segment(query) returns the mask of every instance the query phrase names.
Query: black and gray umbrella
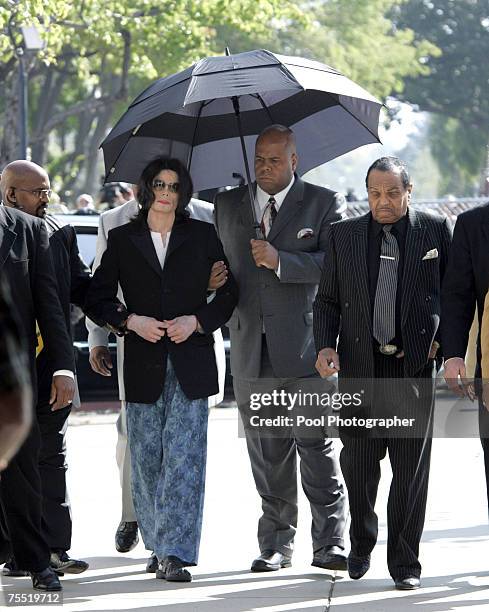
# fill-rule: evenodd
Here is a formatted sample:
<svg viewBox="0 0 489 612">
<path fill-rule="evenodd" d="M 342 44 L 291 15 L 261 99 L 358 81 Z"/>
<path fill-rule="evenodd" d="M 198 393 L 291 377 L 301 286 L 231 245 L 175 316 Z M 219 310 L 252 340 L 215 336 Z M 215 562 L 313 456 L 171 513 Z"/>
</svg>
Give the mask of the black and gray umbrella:
<svg viewBox="0 0 489 612">
<path fill-rule="evenodd" d="M 160 155 L 177 157 L 187 164 L 197 191 L 236 184 L 236 175 L 246 176 L 250 191 L 254 168 L 248 168 L 248 159 L 252 159 L 256 136 L 267 126 L 274 123 L 286 125 L 294 130 L 299 154 L 298 173 L 302 174 L 315 167 L 363 145 L 380 142 L 378 136 L 379 113 L 382 104 L 365 90 L 333 68 L 321 63 L 303 58 L 278 55 L 266 50 L 257 50 L 238 54 L 206 58 L 179 73 L 157 80 L 135 99 L 102 144 L 106 171 L 106 182 L 118 181 L 137 182 L 143 169 L 151 160 Z"/>
</svg>

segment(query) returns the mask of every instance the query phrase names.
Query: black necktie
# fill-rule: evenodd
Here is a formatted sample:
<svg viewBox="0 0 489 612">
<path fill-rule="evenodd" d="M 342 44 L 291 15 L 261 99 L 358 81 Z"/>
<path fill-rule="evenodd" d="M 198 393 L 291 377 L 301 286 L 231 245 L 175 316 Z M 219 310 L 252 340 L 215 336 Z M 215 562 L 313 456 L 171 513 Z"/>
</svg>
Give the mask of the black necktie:
<svg viewBox="0 0 489 612">
<path fill-rule="evenodd" d="M 277 214 L 276 203 L 275 197 L 271 196 L 268 201 L 262 216 L 262 219 L 260 224 L 262 233 L 265 239 L 266 238 L 272 226 Z M 269 209 L 269 219 L 268 228 L 266 227 L 265 220 L 265 216 Z"/>
<path fill-rule="evenodd" d="M 373 319 L 373 336 L 378 341 L 381 346 L 388 344 L 395 336 L 396 330 L 396 306 L 397 276 L 399 257 L 399 247 L 395 236 L 391 233 L 392 225 L 384 225 L 381 249 L 379 272 L 375 296 Z"/>
</svg>

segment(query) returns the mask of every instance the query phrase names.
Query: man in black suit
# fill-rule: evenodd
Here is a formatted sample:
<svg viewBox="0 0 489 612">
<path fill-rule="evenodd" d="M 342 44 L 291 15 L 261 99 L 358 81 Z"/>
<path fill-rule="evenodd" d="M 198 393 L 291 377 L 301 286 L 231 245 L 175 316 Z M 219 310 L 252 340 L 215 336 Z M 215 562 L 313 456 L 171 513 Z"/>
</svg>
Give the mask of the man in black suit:
<svg viewBox="0 0 489 612">
<path fill-rule="evenodd" d="M 397 589 L 419 588 L 421 568 L 417 555 L 424 522 L 428 483 L 434 389 L 435 357 L 439 348 L 440 284 L 444 274 L 450 241 L 450 234 L 446 220 L 409 208 L 412 186 L 406 167 L 400 159 L 388 157 L 377 160 L 368 171 L 366 180 L 370 210 L 366 215 L 333 224 L 330 228 L 321 283 L 314 306 L 314 334 L 318 353 L 317 368 L 323 378 L 339 372 L 340 391 L 359 392 L 363 398 L 360 408 L 349 408 L 344 401 L 341 417 L 408 417 L 396 433 L 381 428 L 372 435 L 372 430 L 348 427 L 340 428 L 343 447 L 340 460 L 349 495 L 351 514 L 351 550 L 348 560 L 349 576 L 357 580 L 369 569 L 371 552 L 376 543 L 378 527 L 374 508 L 380 475 L 380 462 L 388 450 L 393 473 L 388 505 L 388 567 Z"/>
<path fill-rule="evenodd" d="M 43 533 L 51 550 L 51 566 L 60 572 L 81 573 L 89 567 L 86 562 L 70 558 L 66 553 L 71 547 L 72 526 L 70 505 L 66 485 L 66 442 L 65 437 L 72 403 L 52 413 L 50 402 L 50 386 L 54 370 L 49 353 L 39 346 L 36 352 L 37 383 L 38 391 L 36 412 L 41 434 L 41 444 L 39 462 L 42 490 L 42 521 Z M 69 225 L 61 226 L 54 217 L 45 214 L 50 195 L 46 191 L 40 198 L 25 196 L 21 199 L 22 211 L 35 217 L 44 219 L 49 236 L 50 249 L 55 272 L 59 298 L 68 331 L 71 332 L 70 313 L 70 303 L 83 307 L 90 280 L 90 271 L 79 255 L 75 229 Z M 29 161 L 19 160 L 8 165 L 4 173 L 5 205 L 12 207 L 18 200 L 13 200 L 11 191 L 27 185 L 41 184 L 49 188 L 49 177 L 43 168 Z M 9 563 L 4 570 L 5 575 L 22 575 L 22 568 L 15 567 L 15 563 Z"/>
<path fill-rule="evenodd" d="M 26 437 L 32 420 L 32 414 L 30 382 L 27 372 L 26 357 L 25 349 L 21 340 L 20 327 L 16 319 L 8 286 L 4 279 L 0 279 L 0 427 L 0 471 L 6 468 L 9 461 Z M 0 549 L 0 563 L 4 561 L 4 551 Z"/>
<path fill-rule="evenodd" d="M 73 350 L 64 315 L 58 296 L 56 280 L 49 247 L 48 233 L 44 222 L 20 212 L 32 203 L 43 209 L 50 192 L 47 177 L 28 172 L 29 162 L 19 161 L 7 166 L 1 176 L 0 187 L 3 200 L 17 210 L 0 205 L 0 266 L 9 283 L 29 355 L 29 369 L 33 384 L 33 396 L 37 399 L 36 374 L 36 326 L 39 330 L 44 348 L 49 356 L 53 374 L 49 387 L 49 403 L 53 412 L 62 409 L 71 403 L 75 392 Z M 31 430 L 26 440 L 3 474 L 0 483 L 2 507 L 13 554 L 17 565 L 31 574 L 34 588 L 45 590 L 61 590 L 60 582 L 50 564 L 50 550 L 42 529 L 42 501 L 39 468 L 40 435 L 38 422 L 35 418 Z"/>
<path fill-rule="evenodd" d="M 484 303 L 489 286 L 489 257 L 488 253 L 489 231 L 489 202 L 481 206 L 465 212 L 459 215 L 455 225 L 453 239 L 446 274 L 444 278 L 442 294 L 442 336 L 445 360 L 444 373 L 448 386 L 459 396 L 468 396 L 473 401 L 474 393 L 466 377 L 465 359 L 470 329 L 473 320 L 476 304 L 480 331 L 484 307 Z M 479 398 L 479 429 L 484 458 L 487 492 L 489 501 L 489 414 L 482 402 L 481 371 L 481 344 L 479 333 L 477 341 L 477 363 L 475 372 L 476 386 L 475 390 Z"/>
</svg>

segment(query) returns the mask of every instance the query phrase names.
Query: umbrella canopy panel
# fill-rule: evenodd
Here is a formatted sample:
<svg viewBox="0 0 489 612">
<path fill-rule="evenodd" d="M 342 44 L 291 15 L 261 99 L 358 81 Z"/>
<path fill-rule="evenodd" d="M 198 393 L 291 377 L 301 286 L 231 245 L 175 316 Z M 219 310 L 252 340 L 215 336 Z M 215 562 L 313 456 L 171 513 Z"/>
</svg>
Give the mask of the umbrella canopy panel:
<svg viewBox="0 0 489 612">
<path fill-rule="evenodd" d="M 303 173 L 362 145 L 378 142 L 377 128 L 381 104 L 367 92 L 329 66 L 305 59 L 275 55 L 268 51 L 260 50 L 242 54 L 204 59 L 188 69 L 154 83 L 138 96 L 102 144 L 108 181 L 121 180 L 135 182 L 148 162 L 158 155 L 173 155 L 189 165 L 197 190 L 235 184 L 234 174 L 245 176 L 233 98 L 239 99 L 241 130 L 245 140 L 248 159 L 252 159 L 255 137 L 268 125 L 277 122 L 291 127 L 295 131 L 299 154 L 298 173 Z"/>
</svg>

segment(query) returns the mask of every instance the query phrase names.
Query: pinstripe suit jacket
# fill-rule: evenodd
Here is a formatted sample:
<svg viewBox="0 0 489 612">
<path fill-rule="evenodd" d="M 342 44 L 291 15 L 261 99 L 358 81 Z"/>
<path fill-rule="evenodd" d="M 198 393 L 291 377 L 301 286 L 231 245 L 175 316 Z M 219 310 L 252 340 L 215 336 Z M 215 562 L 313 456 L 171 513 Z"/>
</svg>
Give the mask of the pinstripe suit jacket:
<svg viewBox="0 0 489 612">
<path fill-rule="evenodd" d="M 326 347 L 336 348 L 337 342 L 341 368 L 339 378 L 360 378 L 369 379 L 374 377 L 374 360 L 372 326 L 372 305 L 370 301 L 367 257 L 369 220 L 371 213 L 330 225 L 330 236 L 326 243 L 326 251 L 320 287 L 314 304 L 314 334 L 317 352 Z M 404 353 L 404 376 L 414 376 L 426 365 L 432 341 L 439 338 L 440 306 L 440 287 L 447 263 L 451 234 L 445 218 L 408 208 L 408 224 L 406 236 L 401 308 L 401 330 Z M 426 254 L 437 248 L 437 257 L 423 259 Z"/>
</svg>

